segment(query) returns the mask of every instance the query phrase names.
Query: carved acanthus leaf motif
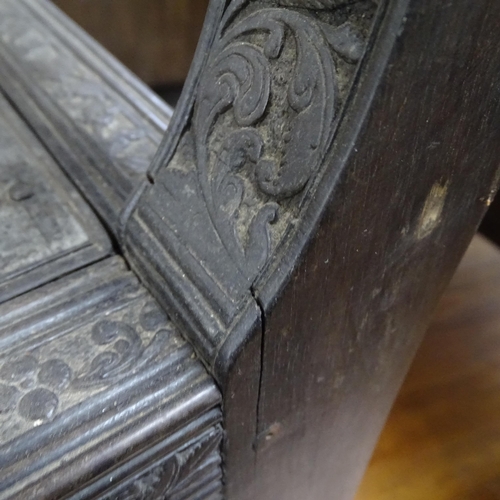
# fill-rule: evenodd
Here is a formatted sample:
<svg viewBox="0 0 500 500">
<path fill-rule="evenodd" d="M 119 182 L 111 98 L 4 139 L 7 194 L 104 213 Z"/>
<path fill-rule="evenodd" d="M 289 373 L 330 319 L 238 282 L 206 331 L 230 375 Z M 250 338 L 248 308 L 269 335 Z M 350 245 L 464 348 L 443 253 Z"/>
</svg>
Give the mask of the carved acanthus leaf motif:
<svg viewBox="0 0 500 500">
<path fill-rule="evenodd" d="M 82 389 L 100 384 L 108 384 L 117 378 L 127 375 L 133 370 L 137 370 L 143 367 L 161 353 L 167 345 L 170 334 L 168 330 L 164 327 L 157 331 L 146 347 L 143 342 L 135 327 L 120 321 L 114 321 L 102 320 L 93 326 L 91 336 L 93 342 L 98 346 L 104 346 L 108 348 L 96 356 L 87 368 L 72 381 L 72 386 L 76 389 Z M 141 325 L 144 330 L 155 331 L 164 321 L 163 315 L 155 308 L 148 305 L 143 310 L 141 316 Z"/>
<path fill-rule="evenodd" d="M 186 448 L 180 450 L 160 464 L 154 465 L 135 481 L 124 488 L 120 488 L 103 498 L 107 500 L 118 498 L 125 500 L 166 500 L 177 494 L 182 494 L 183 489 L 189 486 L 193 476 L 199 473 L 200 469 L 210 458 L 218 455 L 223 431 L 218 426 L 214 429 Z M 214 467 L 219 467 L 214 460 Z M 211 476 L 209 471 L 206 476 Z"/>
<path fill-rule="evenodd" d="M 221 431 L 218 429 L 186 449 L 177 453 L 164 469 L 165 473 L 160 481 L 156 486 L 155 492 L 153 496 L 154 500 L 161 500 L 168 499 L 170 495 L 181 490 L 188 484 L 191 477 L 197 470 L 212 454 L 217 453 L 221 439 Z"/>
<path fill-rule="evenodd" d="M 218 345 L 227 328 L 233 325 L 259 276 L 264 280 L 277 270 L 282 257 L 307 220 L 306 216 L 323 173 L 339 167 L 333 158 L 327 158 L 341 114 L 356 81 L 357 63 L 364 54 L 365 38 L 370 32 L 376 9 L 372 0 L 356 0 L 345 7 L 317 10 L 281 7 L 278 0 L 232 0 L 215 4 L 211 15 L 222 16 L 217 26 L 207 26 L 203 41 L 210 44 L 205 53 L 199 54 L 176 117 L 171 139 L 166 142 L 151 171 L 152 185 L 146 188 L 131 219 L 138 233 L 144 234 L 144 244 L 133 233 L 128 240 L 136 258 L 149 268 L 145 255 L 154 255 L 160 274 L 151 269 L 151 280 L 169 291 L 165 298 L 179 304 L 178 297 L 195 296 L 196 309 L 182 306 L 185 321 L 191 322 L 193 313 L 197 315 L 195 336 L 210 339 L 210 345 Z M 162 247 L 172 260 L 167 263 L 163 256 Z M 154 246 L 145 242 L 153 239 Z"/>
<path fill-rule="evenodd" d="M 332 138 L 335 115 L 336 85 L 335 66 L 323 25 L 311 17 L 291 10 L 276 8 L 265 8 L 252 13 L 228 28 L 216 43 L 201 81 L 194 117 L 194 128 L 199 183 L 212 221 L 225 248 L 244 275 L 252 279 L 268 259 L 271 246 L 269 227 L 279 216 L 279 202 L 301 192 L 323 160 Z"/>
</svg>

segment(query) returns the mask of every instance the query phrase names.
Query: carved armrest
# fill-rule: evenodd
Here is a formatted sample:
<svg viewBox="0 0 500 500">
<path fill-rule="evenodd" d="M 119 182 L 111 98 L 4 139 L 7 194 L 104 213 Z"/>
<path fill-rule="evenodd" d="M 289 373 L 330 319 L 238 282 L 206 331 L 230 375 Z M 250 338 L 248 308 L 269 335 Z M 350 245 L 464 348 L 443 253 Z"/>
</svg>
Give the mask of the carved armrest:
<svg viewBox="0 0 500 500">
<path fill-rule="evenodd" d="M 5 317 L 35 306 L 33 323 L 56 328 L 44 337 L 54 349 L 74 353 L 74 342 L 82 341 L 82 361 L 56 356 L 73 375 L 68 394 L 78 409 L 94 401 L 94 388 L 78 389 L 82 377 L 107 379 L 119 373 L 116 383 L 99 392 L 92 412 L 76 410 L 81 441 L 39 441 L 61 453 L 33 461 L 42 478 L 53 467 L 63 493 L 77 467 L 85 473 L 77 482 L 85 495 L 149 498 L 154 493 L 178 498 L 169 490 L 179 479 L 186 490 L 179 498 L 221 496 L 220 457 L 224 460 L 224 495 L 230 500 L 352 499 L 387 413 L 436 304 L 497 188 L 500 151 L 500 51 L 492 50 L 498 35 L 500 4 L 488 0 L 440 2 L 429 0 L 213 0 L 184 92 L 157 154 L 153 155 L 169 113 L 155 110 L 156 100 L 45 2 L 0 0 L 0 86 L 112 231 L 131 271 L 117 271 L 118 286 L 108 296 L 106 283 L 113 285 L 120 256 L 88 267 L 86 285 L 104 299 L 100 310 L 78 323 L 89 298 L 71 301 L 69 289 L 75 274 L 5 304 Z M 13 431 L 14 448 L 6 436 L 6 473 L 10 487 L 36 491 L 26 452 Z M 11 396 L 9 430 L 34 415 L 30 382 L 22 380 L 1 389 Z M 26 347 L 32 372 L 53 359 L 31 331 L 15 324 L 0 335 L 37 341 Z M 209 441 L 209 456 L 185 484 L 182 469 Z M 140 319 L 148 306 L 168 313 L 158 330 L 145 328 Z M 64 297 L 54 316 L 38 316 L 39 295 Z M 65 420 L 65 399 L 43 384 L 43 408 L 63 404 L 57 426 Z M 167 440 L 181 433 L 177 457 L 162 464 L 160 456 L 174 456 L 151 429 Z M 40 417 L 28 438 L 58 430 Z M 154 371 L 178 358 L 183 360 L 179 369 L 155 378 Z M 200 402 L 195 413 L 184 413 L 173 423 L 169 412 L 182 412 L 186 401 Z M 126 414 L 139 423 L 143 402 L 147 419 L 135 428 L 120 427 Z M 191 422 L 203 422 L 194 433 L 200 441 L 188 451 Z M 131 399 L 110 407 L 113 394 L 130 390 Z M 57 326 L 71 310 L 75 320 L 58 334 Z M 216 449 L 221 413 L 224 432 L 222 453 Z M 153 396 L 172 389 L 168 404 Z M 117 443 L 110 456 L 102 452 L 108 442 Z M 68 448 L 70 462 L 57 461 Z M 15 365 L 7 364 L 6 374 L 17 373 Z M 190 377 L 195 372 L 202 382 L 198 387 Z M 105 489 L 107 480 L 121 490 Z M 48 481 L 44 493 L 55 494 Z"/>
<path fill-rule="evenodd" d="M 226 492 L 229 499 L 351 499 L 391 404 L 439 296 L 451 276 L 497 188 L 500 151 L 500 51 L 496 49 L 500 4 L 459 0 L 452 5 L 426 0 L 213 0 L 194 62 L 168 133 L 147 179 L 127 212 L 123 243 L 128 261 L 197 349 L 221 387 L 224 403 Z"/>
</svg>

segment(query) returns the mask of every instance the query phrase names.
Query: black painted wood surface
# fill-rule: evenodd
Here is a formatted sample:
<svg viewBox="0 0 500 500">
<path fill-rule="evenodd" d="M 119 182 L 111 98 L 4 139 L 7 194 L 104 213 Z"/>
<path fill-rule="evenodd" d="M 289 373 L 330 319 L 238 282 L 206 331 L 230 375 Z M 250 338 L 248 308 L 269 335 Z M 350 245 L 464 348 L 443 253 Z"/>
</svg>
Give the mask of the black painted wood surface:
<svg viewBox="0 0 500 500">
<path fill-rule="evenodd" d="M 118 234 L 119 216 L 135 186 L 143 179 L 168 125 L 172 111 L 165 103 L 47 0 L 1 0 L 0 5 L 0 86 L 13 102 L 66 172 L 114 234 Z"/>
<path fill-rule="evenodd" d="M 500 151 L 500 58 L 497 42 L 500 19 L 500 6 L 493 1 L 440 3 L 419 1 L 410 2 L 369 112 L 331 195 L 322 219 L 288 285 L 277 302 L 275 296 L 262 296 L 266 314 L 262 384 L 258 423 L 263 447 L 257 454 L 259 484 L 254 498 L 275 498 L 284 494 L 287 499 L 318 498 L 348 499 L 352 498 L 392 403 L 440 295 L 454 271 L 497 188 Z M 361 100 L 372 84 L 368 67 L 358 90 Z M 344 138 L 340 133 L 331 158 L 340 157 Z M 390 34 L 381 31 L 380 44 Z"/>
<path fill-rule="evenodd" d="M 119 257 L 113 257 L 8 302 L 0 306 L 0 499 L 24 498 L 125 499 L 188 499 L 221 492 L 220 442 L 222 435 L 219 391 L 190 347 Z"/>
<path fill-rule="evenodd" d="M 71 183 L 61 175 L 60 168 L 0 92 L 0 304 L 66 274 L 109 256 L 113 252 L 110 240 L 93 213 Z"/>
<path fill-rule="evenodd" d="M 124 232 L 127 255 L 136 270 L 194 345 L 221 384 L 225 400 L 226 450 L 226 493 L 228 498 L 291 499 L 352 497 L 388 411 L 437 300 L 484 213 L 488 199 L 497 187 L 499 73 L 500 54 L 494 48 L 500 13 L 491 1 L 436 4 L 427 0 L 343 3 L 325 0 L 307 2 L 263 1 L 212 2 L 196 59 L 167 138 L 152 167 L 149 181 L 142 186 Z"/>
<path fill-rule="evenodd" d="M 63 347 L 76 391 L 80 380 L 118 373 L 113 392 L 71 392 L 80 405 L 117 392 L 136 409 L 127 396 L 148 399 L 129 356 L 133 328 L 155 355 L 139 366 L 154 379 L 148 391 L 181 391 L 164 406 L 153 402 L 148 411 L 164 424 L 165 443 L 144 424 L 115 435 L 117 448 L 109 448 L 106 434 L 100 434 L 94 456 L 85 446 L 75 451 L 76 468 L 66 467 L 35 489 L 46 465 L 28 460 L 36 475 L 13 454 L 4 471 L 13 488 L 42 495 L 69 494 L 73 472 L 89 471 L 80 464 L 121 463 L 90 484 L 80 477 L 78 498 L 125 496 L 143 498 L 169 490 L 173 478 L 185 477 L 178 498 L 219 496 L 218 404 L 223 408 L 225 496 L 239 500 L 351 498 L 406 370 L 438 298 L 465 249 L 497 187 L 500 119 L 500 53 L 496 48 L 500 9 L 492 0 L 437 3 L 426 0 L 362 0 L 346 3 L 336 0 L 212 0 L 195 61 L 167 135 L 146 177 L 144 155 L 136 177 L 117 156 L 145 137 L 159 144 L 153 99 L 104 55 L 87 39 L 44 2 L 2 0 L 1 8 L 0 86 L 118 238 L 128 263 L 170 317 L 168 335 L 183 352 L 160 348 L 139 323 L 147 294 L 130 272 L 120 269 L 115 280 L 91 266 L 75 289 L 91 294 L 72 303 L 67 286 L 77 275 L 51 285 L 41 299 L 36 291 L 6 304 L 5 322 L 14 314 L 29 321 L 31 309 L 62 294 L 59 314 L 32 319 L 35 331 L 67 315 L 77 319 L 92 297 L 108 297 L 126 316 L 124 338 L 94 324 L 108 316 L 110 304 L 99 301 L 100 312 L 63 331 L 83 343 L 96 341 L 86 369 L 70 367 L 74 345 Z M 9 426 L 35 415 L 28 397 L 31 381 L 17 381 L 5 385 L 6 402 L 12 395 Z M 201 397 L 188 378 L 191 368 L 202 378 L 211 398 L 201 400 L 197 415 L 182 414 L 183 398 Z M 25 339 L 27 351 L 36 334 L 6 322 L 5 345 Z M 155 378 L 155 374 L 179 354 L 186 364 L 171 378 Z M 202 480 L 181 476 L 179 466 L 204 449 L 195 467 Z M 51 424 L 37 418 L 33 435 L 62 432 L 57 414 Z M 54 412 L 64 400 L 42 384 L 44 407 Z M 54 360 L 37 347 L 28 366 L 38 378 L 38 364 Z M 6 359 L 7 375 L 17 374 L 15 349 Z M 123 363 L 132 370 L 130 387 L 121 379 Z M 161 412 L 180 412 L 178 421 L 162 420 Z M 56 453 L 64 453 L 66 437 L 54 442 Z M 66 337 L 47 334 L 55 349 Z M 129 439 L 134 443 L 127 457 L 119 451 Z M 103 485 L 112 477 L 118 482 L 114 491 Z M 119 257 L 96 266 L 118 265 Z M 78 57 L 67 57 L 65 42 Z M 178 430 L 181 441 L 169 447 Z M 75 60 L 86 63 L 73 73 Z M 190 441 L 193 424 L 198 441 Z"/>
<path fill-rule="evenodd" d="M 120 257 L 106 258 L 116 250 L 110 242 L 118 236 L 118 217 L 135 185 L 144 175 L 170 117 L 170 109 L 48 3 L 0 1 L 0 88 L 11 104 L 0 94 L 0 292 L 0 392 L 0 498 L 147 499 L 220 499 L 222 485 L 220 392 L 196 354 Z M 92 209 L 101 217 L 111 232 L 108 236 Z"/>
</svg>

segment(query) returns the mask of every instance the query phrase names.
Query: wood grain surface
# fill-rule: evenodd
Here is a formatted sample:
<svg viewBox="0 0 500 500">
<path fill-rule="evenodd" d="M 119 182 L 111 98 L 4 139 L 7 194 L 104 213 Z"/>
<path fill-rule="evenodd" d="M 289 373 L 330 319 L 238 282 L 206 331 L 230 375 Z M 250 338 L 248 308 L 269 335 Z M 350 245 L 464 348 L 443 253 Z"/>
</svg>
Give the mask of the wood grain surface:
<svg viewBox="0 0 500 500">
<path fill-rule="evenodd" d="M 500 250 L 478 235 L 473 241 L 439 307 L 436 316 L 418 353 L 389 418 L 358 494 L 355 500 L 500 500 Z"/>
</svg>

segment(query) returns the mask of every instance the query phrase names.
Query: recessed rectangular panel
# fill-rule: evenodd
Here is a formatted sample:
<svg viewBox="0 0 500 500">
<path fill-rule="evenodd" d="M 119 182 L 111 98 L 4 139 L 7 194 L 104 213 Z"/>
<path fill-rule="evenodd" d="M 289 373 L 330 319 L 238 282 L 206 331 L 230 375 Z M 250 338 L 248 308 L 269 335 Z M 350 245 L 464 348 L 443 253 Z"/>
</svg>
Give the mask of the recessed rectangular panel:
<svg viewBox="0 0 500 500">
<path fill-rule="evenodd" d="M 57 165 L 5 99 L 0 96 L 0 302 L 16 296 L 70 271 L 95 261 L 112 252 L 110 243 L 99 222 Z"/>
<path fill-rule="evenodd" d="M 146 176 L 146 172 L 157 150 L 170 119 L 171 109 L 157 96 L 53 5 L 49 2 L 38 0 L 2 0 L 0 4 L 0 88 L 6 93 L 75 183 L 79 187 L 111 229 L 117 231 L 119 215 L 131 193 Z"/>
</svg>

